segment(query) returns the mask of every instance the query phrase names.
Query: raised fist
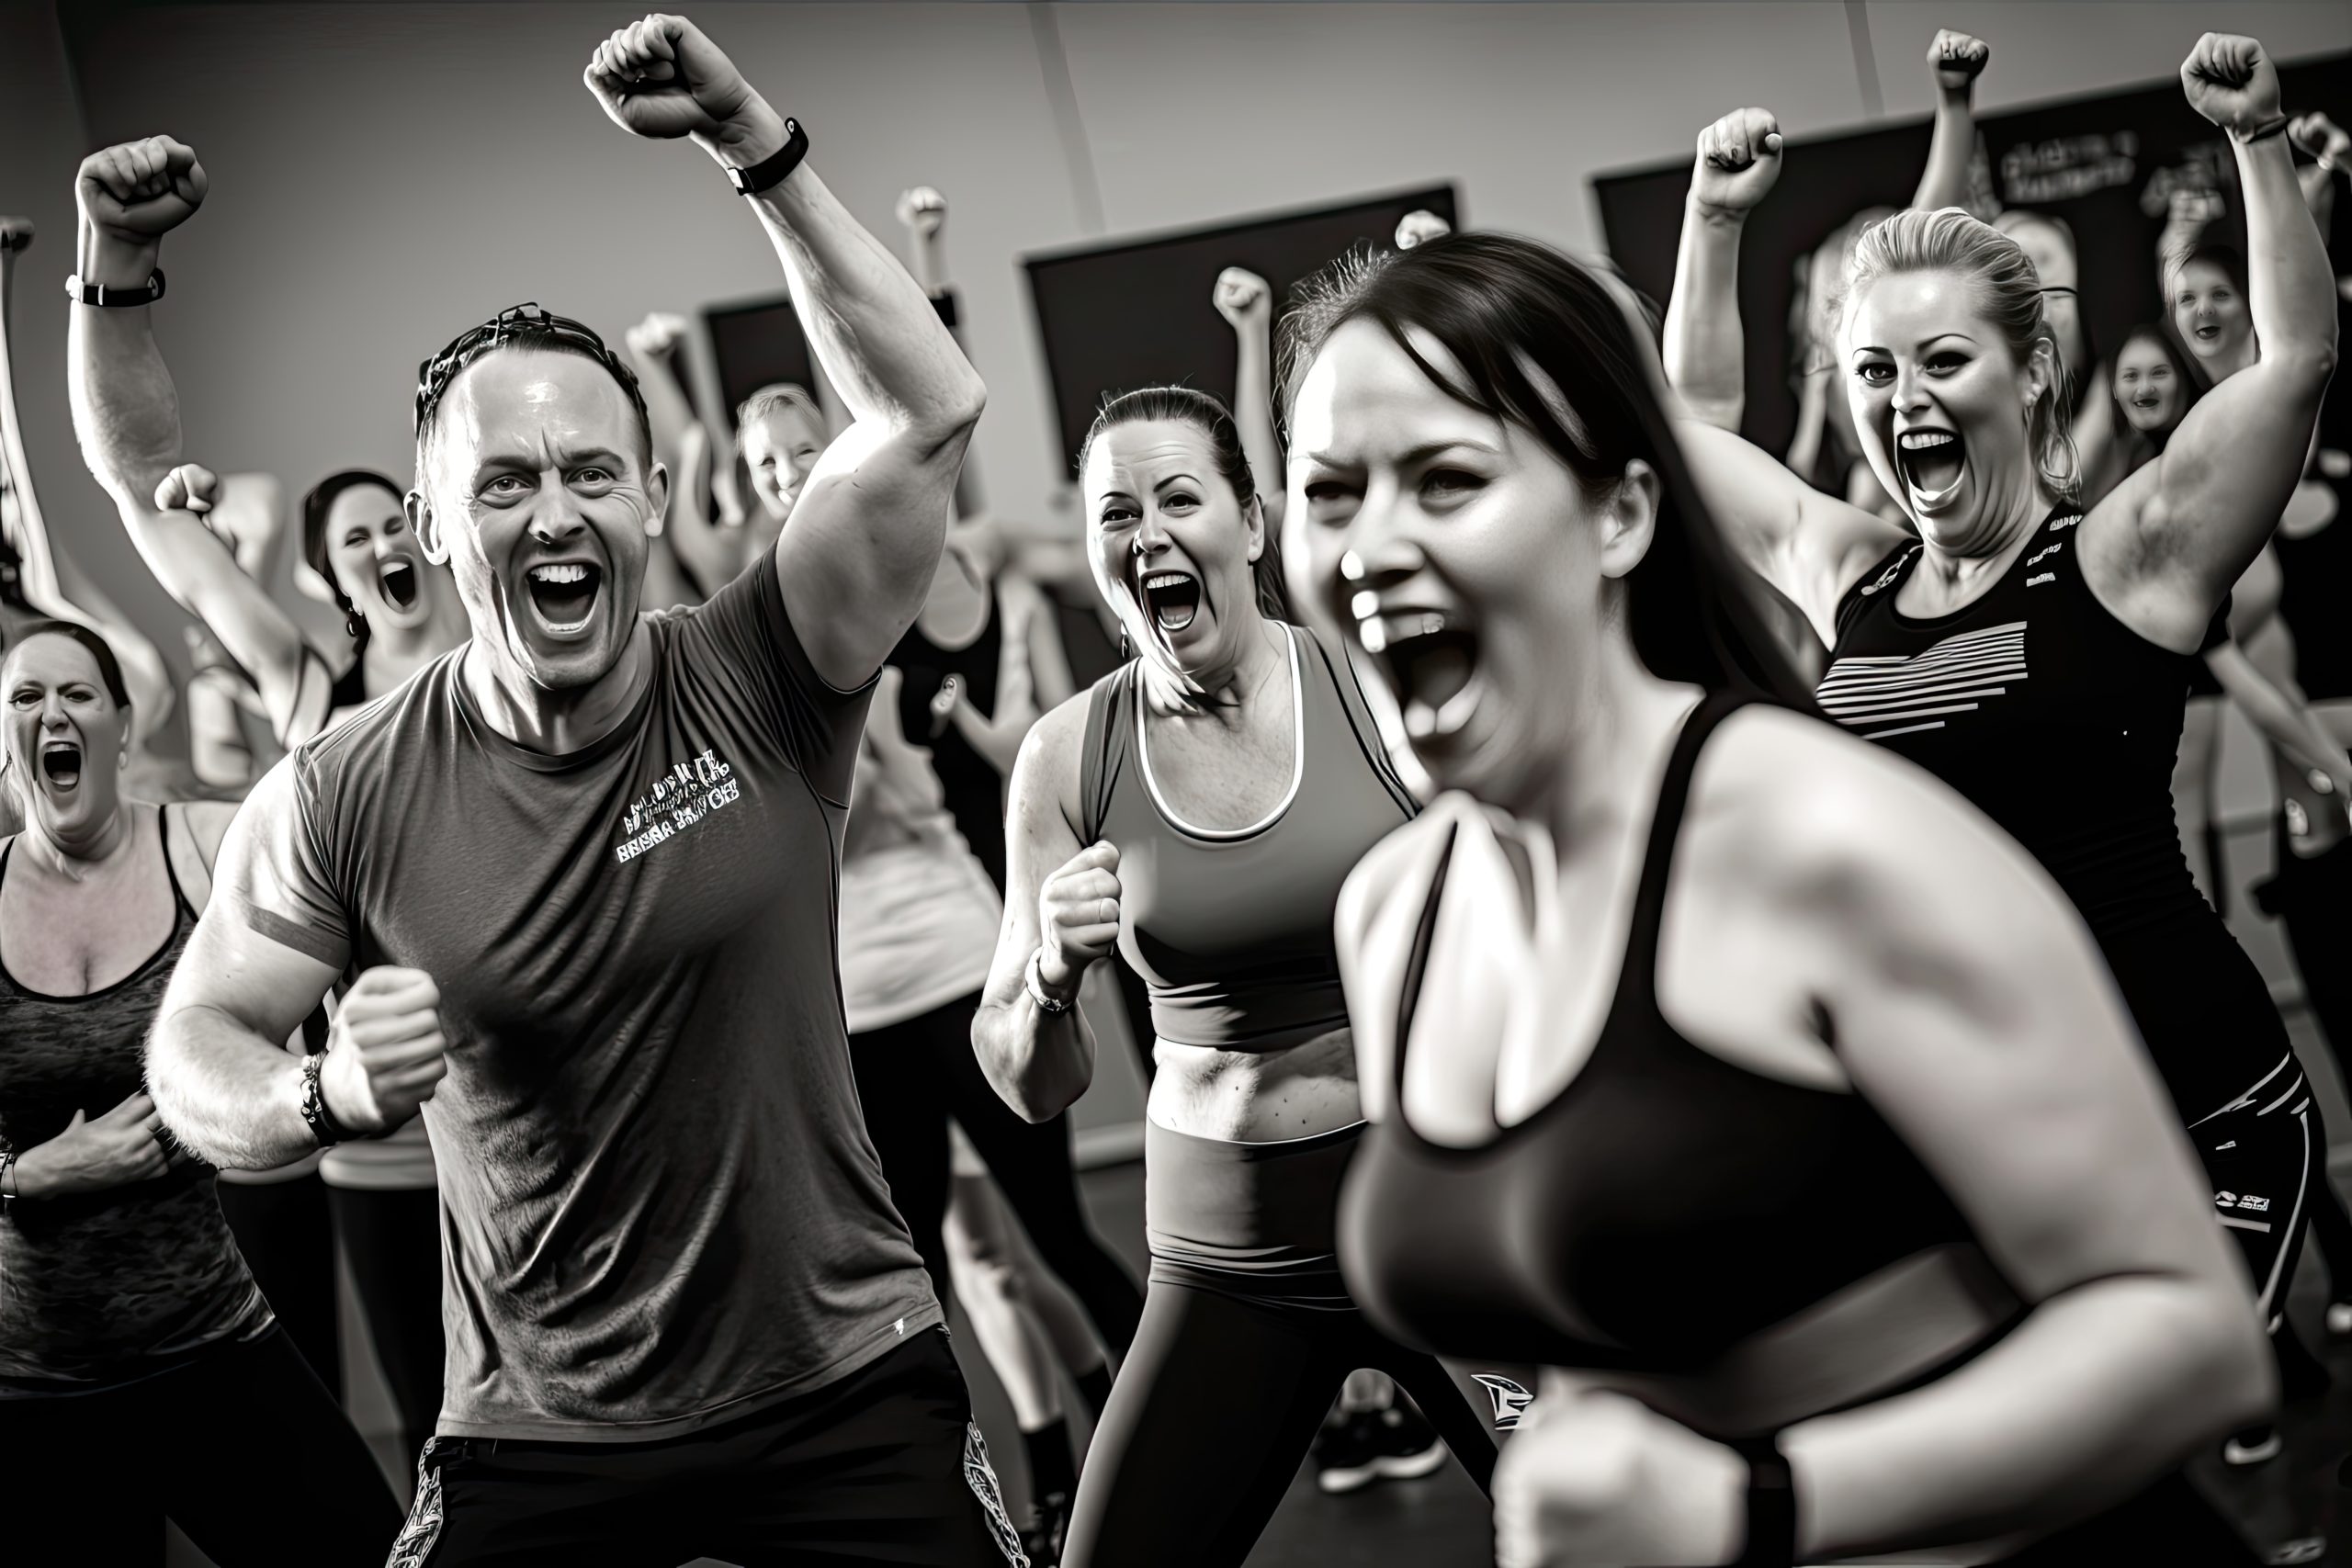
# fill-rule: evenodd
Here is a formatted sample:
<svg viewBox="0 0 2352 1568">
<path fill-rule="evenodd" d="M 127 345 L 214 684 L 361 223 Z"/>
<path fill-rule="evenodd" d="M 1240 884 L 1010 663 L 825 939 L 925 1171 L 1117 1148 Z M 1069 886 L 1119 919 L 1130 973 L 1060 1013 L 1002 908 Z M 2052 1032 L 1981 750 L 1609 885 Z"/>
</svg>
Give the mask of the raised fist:
<svg viewBox="0 0 2352 1568">
<path fill-rule="evenodd" d="M 1227 267 L 1218 275 L 1212 296 L 1216 310 L 1237 330 L 1261 328 L 1271 321 L 1271 289 L 1265 279 L 1242 267 Z"/>
<path fill-rule="evenodd" d="M 2352 165 L 2352 136 L 2337 126 L 2324 113 L 2312 112 L 2297 118 L 2289 123 L 2288 135 L 2296 144 L 2312 156 L 2322 167 L 2332 172 Z"/>
<path fill-rule="evenodd" d="M 159 483 L 153 497 L 157 512 L 186 512 L 195 515 L 235 557 L 240 541 L 212 515 L 220 493 L 220 479 L 210 469 L 191 462 L 175 467 Z"/>
<path fill-rule="evenodd" d="M 2280 89 L 2275 70 L 2257 40 L 2245 36 L 2210 33 L 2202 35 L 2180 67 L 2179 74 L 2188 101 L 2205 118 L 2225 130 L 2242 136 L 2265 128 L 2281 118 Z"/>
<path fill-rule="evenodd" d="M 628 348 L 640 359 L 656 359 L 668 355 L 677 348 L 689 329 L 687 321 L 684 316 L 669 312 L 654 311 L 626 330 L 624 336 Z"/>
<path fill-rule="evenodd" d="M 1971 35 L 1952 29 L 1939 29 L 1929 46 L 1928 59 L 1939 87 L 1948 92 L 1966 89 L 1984 69 L 1989 60 L 1989 46 Z"/>
<path fill-rule="evenodd" d="M 322 1091 L 335 1120 L 352 1132 L 368 1135 L 395 1128 L 410 1119 L 445 1075 L 447 1044 L 438 1015 L 438 987 L 430 976 L 414 969 L 381 966 L 362 972 L 336 1008 L 322 1073 Z"/>
<path fill-rule="evenodd" d="M 927 239 L 940 232 L 947 215 L 947 206 L 943 196 L 932 186 L 917 186 L 903 192 L 896 204 L 897 220 L 918 239 Z"/>
<path fill-rule="evenodd" d="M 1395 234 L 1395 243 L 1399 250 L 1410 250 L 1426 242 L 1452 232 L 1451 226 L 1442 217 L 1426 209 L 1416 209 L 1400 220 Z"/>
<path fill-rule="evenodd" d="M 609 117 L 631 133 L 655 140 L 691 136 L 719 141 L 760 100 L 727 56 L 693 24 L 683 17 L 657 14 L 615 32 L 595 50 L 583 79 Z"/>
<path fill-rule="evenodd" d="M 105 236 L 136 246 L 150 246 L 194 215 L 205 197 L 209 180 L 190 148 L 170 137 L 157 136 L 101 150 L 83 160 L 77 177 L 76 195 L 83 220 Z"/>
<path fill-rule="evenodd" d="M 1699 136 L 1690 198 L 1705 209 L 1725 214 L 1743 214 L 1761 202 L 1778 178 L 1783 141 L 1771 112 L 1751 107 L 1728 113 L 1706 128 Z"/>
<path fill-rule="evenodd" d="M 1039 891 L 1039 907 L 1042 955 L 1039 962 L 1039 979 L 1050 989 L 1073 992 L 1089 965 L 1113 953 L 1120 933 L 1120 886 L 1116 874 L 1120 857 L 1117 847 L 1104 840 L 1085 848 L 1047 878 Z"/>
<path fill-rule="evenodd" d="M 2172 192 L 2168 205 L 2168 221 L 2178 224 L 2201 226 L 2212 222 L 2221 217 L 2225 203 L 2218 191 L 2182 186 Z"/>
</svg>

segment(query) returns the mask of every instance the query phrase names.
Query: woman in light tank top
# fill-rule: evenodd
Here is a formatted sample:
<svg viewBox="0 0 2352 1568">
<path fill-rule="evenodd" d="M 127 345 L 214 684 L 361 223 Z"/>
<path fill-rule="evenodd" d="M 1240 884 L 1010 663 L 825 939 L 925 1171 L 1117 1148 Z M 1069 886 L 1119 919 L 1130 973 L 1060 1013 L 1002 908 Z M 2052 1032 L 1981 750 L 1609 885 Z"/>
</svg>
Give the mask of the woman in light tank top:
<svg viewBox="0 0 2352 1568">
<path fill-rule="evenodd" d="M 142 1089 L 144 1035 L 209 887 L 209 864 L 234 809 L 212 802 L 157 808 L 117 793 L 130 715 L 119 665 L 96 633 L 53 623 L 35 627 L 0 660 L 7 784 L 27 818 L 23 831 L 0 844 L 0 1450 L 9 1457 L 0 1552 L 25 1559 L 162 1563 L 166 1516 L 222 1564 L 380 1562 L 400 1524 L 391 1493 L 364 1442 L 281 1331 L 238 1250 L 215 1196 L 214 1171 L 177 1148 Z M 300 1454 L 300 1481 L 288 1485 L 272 1458 Z"/>
<path fill-rule="evenodd" d="M 1033 728 L 1012 775 L 1007 914 L 972 1042 L 1000 1094 L 1032 1120 L 1056 1115 L 1091 1082 L 1094 1040 L 1073 1003 L 1083 971 L 1116 948 L 1148 982 L 1158 1063 L 1147 1110 L 1146 1208 L 1152 1264 L 1142 1322 L 1089 1454 L 1063 1562 L 1070 1568 L 1238 1568 L 1251 1549 L 1351 1371 L 1385 1371 L 1418 1401 L 1474 1481 L 1484 1487 L 1495 1453 L 1484 1422 L 1433 1359 L 1408 1351 L 1367 1327 L 1337 1272 L 1334 1235 L 1338 1187 L 1363 1125 L 1330 926 L 1338 886 L 1365 849 L 1413 815 L 1413 799 L 1387 766 L 1348 662 L 1316 636 L 1277 618 L 1264 516 L 1233 419 L 1213 397 L 1182 388 L 1156 388 L 1107 403 L 1079 458 L 1094 577 L 1139 654 Z M 1424 1473 L 1443 1462 L 1438 1442 L 1423 1437 L 1411 1457 Z"/>
</svg>

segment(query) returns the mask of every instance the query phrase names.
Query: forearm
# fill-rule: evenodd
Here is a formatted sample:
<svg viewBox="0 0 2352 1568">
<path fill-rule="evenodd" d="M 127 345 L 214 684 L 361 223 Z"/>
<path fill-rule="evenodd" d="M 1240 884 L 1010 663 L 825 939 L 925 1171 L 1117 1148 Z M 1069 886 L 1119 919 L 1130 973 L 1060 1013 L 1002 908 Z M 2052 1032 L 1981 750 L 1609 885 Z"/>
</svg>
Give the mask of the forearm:
<svg viewBox="0 0 2352 1568">
<path fill-rule="evenodd" d="M 2233 645 L 2225 645 L 2208 656 L 2208 665 L 2228 697 L 2238 705 L 2272 746 L 2301 769 L 2324 774 L 2338 790 L 2352 794 L 2352 766 L 2345 751 L 2302 702 L 2268 680 Z"/>
<path fill-rule="evenodd" d="M 95 308 L 76 304 L 69 307 L 69 389 L 74 429 L 89 470 L 122 511 L 151 511 L 153 488 L 182 457 L 182 430 L 175 384 L 152 331 L 152 308 Z M 84 229 L 85 280 L 128 288 L 144 280 L 154 265 L 155 248 L 136 249 Z"/>
<path fill-rule="evenodd" d="M 1979 1540 L 2060 1525 L 2124 1498 L 2219 1434 L 2258 1418 L 2272 1398 L 2272 1376 L 2246 1303 L 2226 1286 L 2144 1274 L 2098 1280 L 2041 1302 L 2015 1331 L 1964 1368 L 1912 1393 L 1800 1424 L 1781 1435 L 1799 1498 L 1799 1561 L 1813 1562 Z"/>
<path fill-rule="evenodd" d="M 1927 166 L 1910 204 L 1913 209 L 1928 210 L 1968 207 L 1970 164 L 1973 153 L 1975 132 L 1973 121 L 1973 85 L 1957 88 L 1939 87 Z"/>
<path fill-rule="evenodd" d="M 214 1008 L 187 1005 L 160 1017 L 147 1047 L 148 1090 L 177 1142 L 210 1164 L 220 1168 L 270 1169 L 305 1156 L 317 1143 L 300 1113 L 301 1069 L 300 1058 Z"/>
<path fill-rule="evenodd" d="M 2336 341 L 2336 294 L 2327 253 L 2297 180 L 2287 137 L 2278 133 L 2254 143 L 2233 140 L 2246 207 L 2248 308 L 2266 367 L 2278 358 L 2313 359 L 2332 369 Z"/>
<path fill-rule="evenodd" d="M 1736 434 L 1744 411 L 1744 345 L 1736 290 L 1740 239 L 1744 217 L 1709 209 L 1695 202 L 1687 203 L 1678 252 L 1676 278 L 1664 325 L 1663 357 L 1668 380 L 1693 417 Z"/>
<path fill-rule="evenodd" d="M 1280 529 L 1286 496 L 1285 471 L 1276 428 L 1272 397 L 1272 366 L 1270 322 L 1260 321 L 1237 332 L 1238 361 L 1233 413 L 1242 445 L 1262 502 L 1269 529 Z"/>
<path fill-rule="evenodd" d="M 1008 997 L 1000 991 L 985 1001 L 975 1016 L 971 1040 L 985 1076 L 1005 1103 L 1032 1123 L 1049 1121 L 1077 1100 L 1091 1085 L 1095 1052 L 1093 1037 L 1074 1000 L 1067 1012 L 1048 1015 L 1039 1008 L 1023 985 L 1015 985 Z"/>
<path fill-rule="evenodd" d="M 68 1179 L 61 1163 L 53 1164 L 49 1157 L 59 1140 L 54 1139 L 22 1149 L 9 1168 L 4 1192 L 11 1199 L 36 1202 L 89 1190 L 85 1186 Z"/>
</svg>

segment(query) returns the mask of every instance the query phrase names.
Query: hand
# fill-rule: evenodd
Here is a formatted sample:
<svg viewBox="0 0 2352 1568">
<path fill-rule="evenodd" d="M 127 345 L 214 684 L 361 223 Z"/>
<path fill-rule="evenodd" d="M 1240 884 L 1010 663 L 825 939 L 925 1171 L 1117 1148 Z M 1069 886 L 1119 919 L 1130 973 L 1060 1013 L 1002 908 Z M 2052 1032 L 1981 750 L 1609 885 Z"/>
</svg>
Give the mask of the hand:
<svg viewBox="0 0 2352 1568">
<path fill-rule="evenodd" d="M 744 140 L 760 129 L 761 117 L 775 118 L 727 56 L 693 24 L 683 17 L 655 14 L 615 33 L 594 51 L 583 79 L 611 119 L 633 134 L 651 139 L 694 137 L 707 145 L 727 145 Z"/>
<path fill-rule="evenodd" d="M 641 359 L 650 361 L 665 356 L 675 350 L 689 330 L 689 323 L 683 315 L 655 310 L 625 331 L 624 337 L 628 350 Z"/>
<path fill-rule="evenodd" d="M 158 485 L 153 500 L 157 512 L 186 512 L 195 515 L 234 558 L 238 554 L 239 539 L 213 513 L 220 490 L 219 479 L 210 469 L 198 464 L 181 464 L 171 470 Z"/>
<path fill-rule="evenodd" d="M 1939 88 L 1947 92 L 1966 91 L 1989 62 L 1989 46 L 1971 35 L 1952 29 L 1939 29 L 1931 43 L 1927 56 Z"/>
<path fill-rule="evenodd" d="M 898 199 L 895 211 L 899 221 L 918 240 L 929 239 L 939 233 L 947 217 L 947 207 L 944 196 L 930 186 L 917 186 L 903 192 Z"/>
<path fill-rule="evenodd" d="M 158 246 L 163 236 L 189 220 L 200 206 L 209 188 L 209 178 L 191 149 L 170 137 L 156 136 L 104 149 L 84 159 L 77 175 L 76 196 L 82 220 L 103 238 L 145 251 Z"/>
<path fill-rule="evenodd" d="M 1395 234 L 1395 243 L 1399 250 L 1410 250 L 1430 240 L 1441 237 L 1452 231 L 1451 225 L 1442 217 L 1426 209 L 1416 209 L 1400 220 Z"/>
<path fill-rule="evenodd" d="M 1739 1455 L 1618 1393 L 1592 1391 L 1566 1396 L 1548 1393 L 1531 1405 L 1497 1461 L 1492 1484 L 1498 1568 L 1563 1568 L 1606 1564 L 1724 1564 L 1737 1557 L 1745 1539 L 1747 1464 Z"/>
<path fill-rule="evenodd" d="M 16 1190 L 28 1197 L 48 1198 L 107 1190 L 161 1177 L 172 1168 L 176 1152 L 166 1145 L 162 1119 L 144 1091 L 135 1092 L 118 1106 L 94 1120 L 78 1109 L 58 1136 L 25 1151 L 17 1162 Z"/>
<path fill-rule="evenodd" d="M 2180 67 L 2179 74 L 2188 101 L 2205 118 L 2227 131 L 2243 136 L 2280 119 L 2280 89 L 2276 72 L 2256 40 L 2244 36 L 2207 32 L 2202 35 Z"/>
<path fill-rule="evenodd" d="M 1770 191 L 1779 175 L 1783 141 L 1773 116 L 1762 108 L 1746 108 L 1724 116 L 1705 129 L 1699 136 L 1690 199 L 1704 210 L 1720 215 L 1743 215 L 1759 203 Z"/>
<path fill-rule="evenodd" d="M 419 970 L 381 965 L 363 972 L 337 1006 L 322 1069 L 322 1092 L 335 1121 L 356 1134 L 373 1134 L 404 1124 L 431 1096 L 446 1071 L 447 1040 L 438 1016 L 438 987 L 431 976 Z"/>
<path fill-rule="evenodd" d="M 1121 856 L 1115 845 L 1100 840 L 1083 850 L 1048 877 L 1038 893 L 1042 955 L 1038 976 L 1045 985 L 1057 991 L 1074 990 L 1087 967 L 1114 952 L 1120 931 L 1120 885 L 1115 872 Z"/>
<path fill-rule="evenodd" d="M 2222 199 L 2219 193 L 2206 189 L 2185 186 L 2174 189 L 2169 199 L 2168 221 L 2175 224 L 2202 226 L 2217 220 L 2222 214 Z"/>
<path fill-rule="evenodd" d="M 1219 274 L 1212 292 L 1215 308 L 1237 332 L 1247 330 L 1254 332 L 1267 327 L 1271 321 L 1271 288 L 1265 279 L 1242 267 L 1227 267 Z"/>
<path fill-rule="evenodd" d="M 2324 113 L 2313 112 L 2297 118 L 2290 122 L 2287 134 L 2296 144 L 2312 156 L 2324 168 L 2332 172 L 2352 166 L 2352 135 L 2335 125 Z"/>
</svg>

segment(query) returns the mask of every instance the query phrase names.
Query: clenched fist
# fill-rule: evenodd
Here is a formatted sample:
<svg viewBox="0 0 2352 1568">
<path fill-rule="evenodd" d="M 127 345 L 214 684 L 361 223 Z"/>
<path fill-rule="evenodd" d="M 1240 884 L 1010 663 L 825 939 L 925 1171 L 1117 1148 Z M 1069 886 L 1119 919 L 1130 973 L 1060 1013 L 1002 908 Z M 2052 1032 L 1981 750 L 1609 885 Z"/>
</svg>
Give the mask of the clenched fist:
<svg viewBox="0 0 2352 1568">
<path fill-rule="evenodd" d="M 2275 69 L 2256 40 L 2246 36 L 2210 33 L 2202 35 L 2180 67 L 2179 74 L 2188 101 L 2202 117 L 2225 130 L 2241 137 L 2264 129 L 2282 118 L 2279 85 Z"/>
<path fill-rule="evenodd" d="M 1242 267 L 1227 267 L 1218 275 L 1212 298 L 1217 310 L 1236 330 L 1260 328 L 1271 321 L 1271 288 L 1265 279 Z"/>
<path fill-rule="evenodd" d="M 2290 123 L 2288 134 L 2294 142 L 2313 157 L 2322 167 L 2331 173 L 2352 165 L 2352 137 L 2323 113 L 2313 112 L 2297 118 Z"/>
<path fill-rule="evenodd" d="M 1724 215 L 1743 215 L 1761 202 L 1778 178 L 1783 141 L 1773 115 L 1765 109 L 1750 107 L 1726 114 L 1702 131 L 1698 140 L 1690 197 L 1702 210 Z"/>
<path fill-rule="evenodd" d="M 336 1009 L 321 1074 L 321 1090 L 335 1121 L 354 1133 L 370 1135 L 407 1122 L 446 1074 L 447 1041 L 438 1013 L 438 987 L 431 976 L 419 970 L 381 965 L 361 973 Z"/>
<path fill-rule="evenodd" d="M 204 466 L 191 463 L 175 466 L 159 483 L 153 498 L 157 512 L 186 512 L 195 515 L 234 557 L 238 555 L 240 541 L 213 513 L 221 489 L 217 475 Z"/>
<path fill-rule="evenodd" d="M 680 344 L 689 329 L 689 323 L 684 316 L 670 312 L 654 311 L 626 330 L 624 336 L 628 348 L 641 359 L 651 360 L 669 355 Z"/>
<path fill-rule="evenodd" d="M 947 203 L 937 190 L 928 186 L 917 186 L 903 192 L 899 198 L 895 209 L 898 220 L 919 240 L 931 238 L 940 231 L 947 216 Z"/>
<path fill-rule="evenodd" d="M 1966 90 L 1989 62 L 1989 46 L 1971 35 L 1951 29 L 1939 29 L 1931 42 L 1928 59 L 1939 87 L 1948 93 Z"/>
<path fill-rule="evenodd" d="M 1443 218 L 1428 209 L 1416 209 L 1400 220 L 1395 233 L 1395 243 L 1399 250 L 1410 250 L 1430 240 L 1451 233 L 1451 225 Z"/>
<path fill-rule="evenodd" d="M 1050 990 L 1073 992 L 1089 965 L 1113 953 L 1120 933 L 1120 885 L 1115 872 L 1121 857 L 1116 846 L 1101 840 L 1081 851 L 1046 880 L 1039 892 L 1041 948 L 1038 977 Z"/>
<path fill-rule="evenodd" d="M 140 248 L 156 245 L 164 235 L 193 217 L 209 189 L 209 178 L 190 148 L 169 137 L 156 136 L 100 150 L 83 160 L 77 177 L 76 195 L 82 219 L 102 237 Z"/>
<path fill-rule="evenodd" d="M 1588 1564 L 1727 1564 L 1740 1554 L 1746 1533 L 1747 1461 L 1735 1452 L 1623 1395 L 1599 1391 L 1544 1395 L 1527 1409 L 1510 1442 L 1502 1448 L 1492 1478 L 1497 1568 L 1579 1568 Z"/>
<path fill-rule="evenodd" d="M 594 51 L 583 79 L 609 117 L 631 133 L 653 140 L 692 136 L 709 144 L 741 140 L 763 102 L 727 56 L 691 22 L 678 17 L 656 14 L 615 32 Z"/>
</svg>

